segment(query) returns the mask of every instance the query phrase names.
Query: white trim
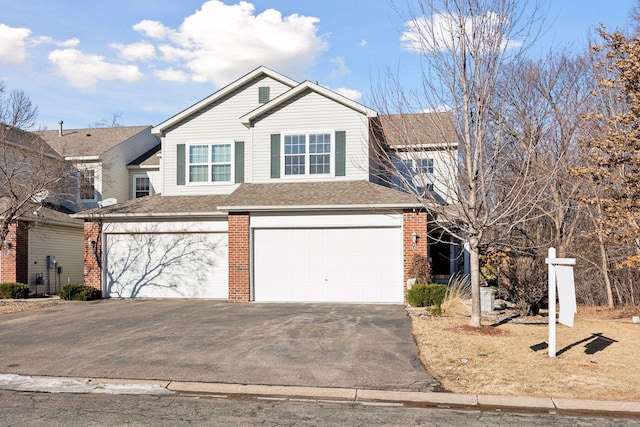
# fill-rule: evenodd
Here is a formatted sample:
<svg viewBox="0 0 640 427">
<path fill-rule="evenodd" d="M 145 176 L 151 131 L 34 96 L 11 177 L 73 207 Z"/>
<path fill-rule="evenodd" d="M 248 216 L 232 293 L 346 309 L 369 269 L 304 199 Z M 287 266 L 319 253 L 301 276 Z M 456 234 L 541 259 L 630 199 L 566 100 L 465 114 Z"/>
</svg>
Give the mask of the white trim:
<svg viewBox="0 0 640 427">
<path fill-rule="evenodd" d="M 335 176 L 335 130 L 323 130 L 297 131 L 284 131 L 280 132 L 280 175 L 283 180 L 305 180 L 324 179 Z M 305 135 L 305 174 L 291 174 L 287 175 L 285 172 L 285 136 L 296 136 L 299 135 Z M 309 135 L 320 135 L 329 134 L 330 138 L 330 154 L 329 165 L 330 169 L 329 173 L 315 174 L 311 174 L 310 170 L 311 168 L 310 157 L 311 155 L 309 147 L 310 141 Z M 292 154 L 288 156 L 296 156 Z"/>
<path fill-rule="evenodd" d="M 234 184 L 235 164 L 235 142 L 223 141 L 193 141 L 185 143 L 185 184 L 188 186 L 208 186 L 212 185 L 216 186 Z M 230 175 L 228 181 L 212 181 L 211 179 L 212 167 L 213 163 L 211 161 L 211 146 L 215 145 L 220 146 L 225 145 L 229 145 L 230 155 Z M 191 164 L 190 159 L 190 148 L 194 146 L 207 146 L 207 181 L 203 181 L 191 182 L 190 177 L 190 168 Z M 193 166 L 204 165 L 199 163 L 195 164 Z"/>
<path fill-rule="evenodd" d="M 404 209 L 413 209 L 422 208 L 423 204 L 417 203 L 401 203 L 395 204 L 391 203 L 383 204 L 363 204 L 341 205 L 278 205 L 268 206 L 262 205 L 230 206 L 217 206 L 218 210 L 222 212 L 247 211 L 283 212 L 290 211 L 332 210 L 338 210 L 342 211 L 349 210 L 370 210 L 379 209 L 387 210 Z"/>
<path fill-rule="evenodd" d="M 144 173 L 136 173 L 131 175 L 132 180 L 131 181 L 132 186 L 131 189 L 131 199 L 135 199 L 139 197 L 136 197 L 136 179 L 139 178 L 144 178 L 148 179 L 149 183 L 149 194 L 147 195 L 151 195 L 155 194 L 153 183 L 150 176 L 148 174 Z"/>
<path fill-rule="evenodd" d="M 287 86 L 294 87 L 299 83 L 266 67 L 261 66 L 219 90 L 213 94 L 161 123 L 151 129 L 151 133 L 155 135 L 162 135 L 167 129 L 191 115 L 197 112 L 249 82 L 261 76 L 267 76 Z"/>
<path fill-rule="evenodd" d="M 373 214 L 359 213 L 353 214 L 319 215 L 307 215 L 303 214 L 289 215 L 266 215 L 250 216 L 250 228 L 340 228 L 403 227 L 403 215 L 399 213 L 384 214 L 378 213 Z"/>
</svg>

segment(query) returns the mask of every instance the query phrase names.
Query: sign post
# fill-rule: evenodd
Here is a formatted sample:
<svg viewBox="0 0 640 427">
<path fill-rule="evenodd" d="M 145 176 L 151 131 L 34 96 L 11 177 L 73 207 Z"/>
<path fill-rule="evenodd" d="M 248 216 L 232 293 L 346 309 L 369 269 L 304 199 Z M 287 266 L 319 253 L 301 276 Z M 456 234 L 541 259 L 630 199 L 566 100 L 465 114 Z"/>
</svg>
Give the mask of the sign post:
<svg viewBox="0 0 640 427">
<path fill-rule="evenodd" d="M 572 258 L 556 258 L 556 251 L 553 247 L 548 250 L 548 257 L 545 261 L 548 265 L 548 302 L 549 312 L 548 316 L 549 334 L 548 353 L 549 357 L 556 357 L 556 285 L 558 290 L 558 297 L 560 305 L 559 322 L 571 327 L 573 326 L 573 319 L 577 309 L 575 294 L 575 286 L 573 272 L 573 267 L 576 263 L 576 260 Z"/>
</svg>

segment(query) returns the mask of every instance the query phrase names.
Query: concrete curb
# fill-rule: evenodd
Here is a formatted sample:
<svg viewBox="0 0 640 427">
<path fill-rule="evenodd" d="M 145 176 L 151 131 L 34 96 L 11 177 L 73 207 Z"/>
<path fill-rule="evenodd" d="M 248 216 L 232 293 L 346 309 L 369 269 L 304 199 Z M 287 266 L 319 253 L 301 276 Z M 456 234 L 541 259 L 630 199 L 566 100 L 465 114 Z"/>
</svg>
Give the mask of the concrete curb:
<svg viewBox="0 0 640 427">
<path fill-rule="evenodd" d="M 452 408 L 475 410 L 513 412 L 556 413 L 568 415 L 576 415 L 606 417 L 625 417 L 640 418 L 640 402 L 616 401 L 602 401 L 575 399 L 463 394 L 436 392 L 422 392 L 341 388 L 306 387 L 302 386 L 261 385 L 148 380 L 104 378 L 79 378 L 34 376 L 31 378 L 50 379 L 72 379 L 90 382 L 94 384 L 152 385 L 161 387 L 173 392 L 223 397 L 304 400 L 330 402 L 349 402 L 365 404 L 378 404 L 401 405 L 416 407 Z"/>
</svg>

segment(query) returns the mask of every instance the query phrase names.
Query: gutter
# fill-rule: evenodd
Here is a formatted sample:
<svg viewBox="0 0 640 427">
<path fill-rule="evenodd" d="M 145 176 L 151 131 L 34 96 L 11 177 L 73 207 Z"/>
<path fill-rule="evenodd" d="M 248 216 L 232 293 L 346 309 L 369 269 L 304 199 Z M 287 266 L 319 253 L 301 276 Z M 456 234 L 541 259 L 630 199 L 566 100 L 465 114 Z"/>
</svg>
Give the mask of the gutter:
<svg viewBox="0 0 640 427">
<path fill-rule="evenodd" d="M 344 210 L 360 210 L 383 209 L 411 209 L 422 208 L 424 205 L 417 203 L 403 203 L 399 204 L 364 204 L 342 205 L 276 205 L 270 206 L 258 205 L 236 206 L 219 206 L 218 209 L 223 212 L 246 211 L 273 211 L 277 212 L 288 211 L 332 210 Z"/>
</svg>

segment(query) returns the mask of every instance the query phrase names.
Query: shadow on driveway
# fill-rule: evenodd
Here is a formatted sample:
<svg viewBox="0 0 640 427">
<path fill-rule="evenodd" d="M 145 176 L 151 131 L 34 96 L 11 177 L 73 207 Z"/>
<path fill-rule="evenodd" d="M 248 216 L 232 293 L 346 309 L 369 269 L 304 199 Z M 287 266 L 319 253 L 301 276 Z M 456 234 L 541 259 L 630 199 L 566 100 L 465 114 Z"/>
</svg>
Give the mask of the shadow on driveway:
<svg viewBox="0 0 640 427">
<path fill-rule="evenodd" d="M 411 322 L 401 305 L 308 304 L 234 304 L 211 300 L 147 300 L 131 299 L 68 303 L 52 307 L 0 316 L 0 373 L 105 378 L 147 379 L 255 384 L 362 388 L 396 390 L 430 391 L 438 384 L 425 370 L 418 358 L 418 351 L 411 334 Z"/>
</svg>

